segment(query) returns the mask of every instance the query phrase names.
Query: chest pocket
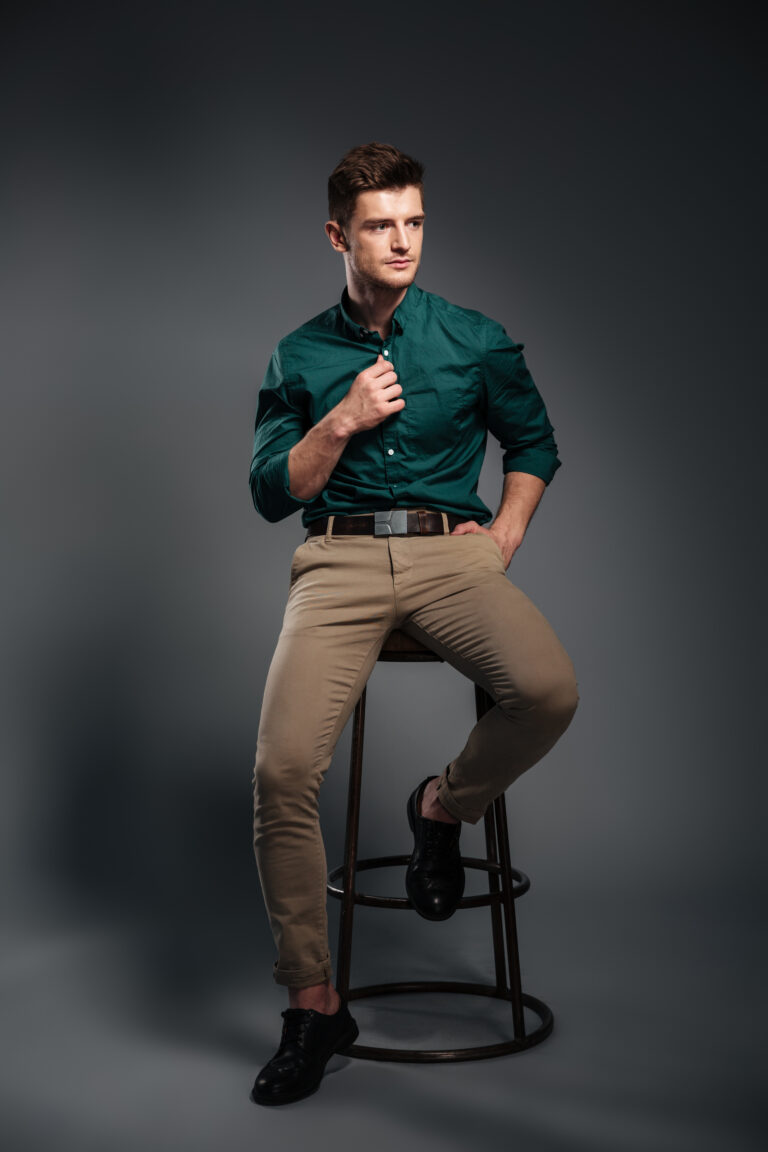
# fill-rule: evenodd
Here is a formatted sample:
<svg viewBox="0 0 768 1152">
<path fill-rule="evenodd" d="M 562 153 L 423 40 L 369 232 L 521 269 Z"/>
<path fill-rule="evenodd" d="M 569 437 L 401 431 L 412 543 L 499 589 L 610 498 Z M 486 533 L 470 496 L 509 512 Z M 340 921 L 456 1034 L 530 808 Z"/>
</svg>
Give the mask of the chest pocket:
<svg viewBox="0 0 768 1152">
<path fill-rule="evenodd" d="M 411 370 L 403 385 L 409 428 L 443 436 L 456 435 L 457 430 L 466 424 L 474 408 L 480 403 L 481 391 L 475 372 L 460 369 L 450 366 Z"/>
</svg>

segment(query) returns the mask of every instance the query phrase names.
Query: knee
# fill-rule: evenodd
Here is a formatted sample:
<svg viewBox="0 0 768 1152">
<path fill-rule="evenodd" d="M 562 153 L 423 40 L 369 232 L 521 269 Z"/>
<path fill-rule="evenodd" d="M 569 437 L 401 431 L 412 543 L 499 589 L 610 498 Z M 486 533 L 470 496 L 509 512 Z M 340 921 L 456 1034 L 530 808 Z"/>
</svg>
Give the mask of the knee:
<svg viewBox="0 0 768 1152">
<path fill-rule="evenodd" d="M 531 678 L 527 684 L 518 689 L 518 693 L 504 710 L 519 717 L 521 712 L 546 722 L 562 731 L 568 727 L 575 713 L 580 699 L 577 682 L 573 666 L 569 664 L 549 668 L 537 677 Z"/>
<path fill-rule="evenodd" d="M 560 723 L 563 730 L 569 725 L 575 713 L 580 699 L 575 674 L 572 669 L 553 681 L 543 701 L 543 707 L 547 714 Z"/>
<path fill-rule="evenodd" d="M 320 782 L 320 776 L 315 767 L 311 754 L 302 755 L 300 750 L 280 749 L 259 744 L 257 748 L 253 777 L 254 800 L 257 806 L 290 803 L 300 804 L 306 800 L 316 800 Z"/>
</svg>

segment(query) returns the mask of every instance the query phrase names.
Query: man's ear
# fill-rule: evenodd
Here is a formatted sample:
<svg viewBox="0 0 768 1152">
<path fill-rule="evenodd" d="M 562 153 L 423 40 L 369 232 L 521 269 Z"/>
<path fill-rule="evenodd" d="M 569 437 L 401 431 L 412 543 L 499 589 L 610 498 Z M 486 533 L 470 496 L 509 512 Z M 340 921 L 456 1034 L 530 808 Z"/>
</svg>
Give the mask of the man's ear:
<svg viewBox="0 0 768 1152">
<path fill-rule="evenodd" d="M 344 252 L 348 251 L 348 245 L 344 233 L 339 225 L 336 221 L 328 221 L 325 225 L 325 230 L 335 251 Z"/>
</svg>

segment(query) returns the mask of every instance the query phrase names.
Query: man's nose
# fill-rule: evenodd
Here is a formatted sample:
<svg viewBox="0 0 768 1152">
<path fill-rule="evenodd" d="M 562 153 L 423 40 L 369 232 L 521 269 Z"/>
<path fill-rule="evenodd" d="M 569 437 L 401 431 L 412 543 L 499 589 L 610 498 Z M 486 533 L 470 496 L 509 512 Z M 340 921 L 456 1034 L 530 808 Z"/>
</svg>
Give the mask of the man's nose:
<svg viewBox="0 0 768 1152">
<path fill-rule="evenodd" d="M 392 242 L 392 246 L 399 251 L 406 251 L 410 246 L 410 239 L 407 231 L 405 225 L 399 225 L 395 227 Z"/>
</svg>

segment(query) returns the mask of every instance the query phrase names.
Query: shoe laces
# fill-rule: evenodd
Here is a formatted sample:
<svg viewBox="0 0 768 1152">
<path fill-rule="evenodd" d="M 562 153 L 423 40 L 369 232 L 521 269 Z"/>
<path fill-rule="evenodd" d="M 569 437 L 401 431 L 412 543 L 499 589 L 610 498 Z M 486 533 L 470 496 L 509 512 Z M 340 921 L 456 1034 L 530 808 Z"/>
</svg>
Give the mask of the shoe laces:
<svg viewBox="0 0 768 1152">
<path fill-rule="evenodd" d="M 303 1047 L 306 1035 L 312 1021 L 311 1010 L 290 1008 L 283 1010 L 282 1014 L 284 1021 L 281 1042 L 281 1047 L 293 1044 Z"/>
</svg>

